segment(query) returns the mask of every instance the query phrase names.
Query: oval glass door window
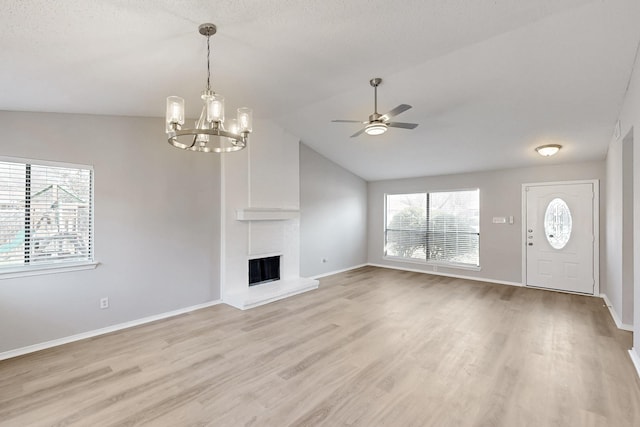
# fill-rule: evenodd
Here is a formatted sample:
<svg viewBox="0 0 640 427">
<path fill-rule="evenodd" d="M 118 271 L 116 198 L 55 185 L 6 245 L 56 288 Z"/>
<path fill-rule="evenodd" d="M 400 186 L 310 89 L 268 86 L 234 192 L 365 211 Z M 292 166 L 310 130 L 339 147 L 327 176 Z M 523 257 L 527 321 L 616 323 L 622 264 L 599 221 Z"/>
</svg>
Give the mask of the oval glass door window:
<svg viewBox="0 0 640 427">
<path fill-rule="evenodd" d="M 564 248 L 570 239 L 572 228 L 572 219 L 570 210 L 565 201 L 560 198 L 555 198 L 548 205 L 545 213 L 544 224 L 545 234 L 550 245 L 555 249 L 560 249 Z"/>
</svg>

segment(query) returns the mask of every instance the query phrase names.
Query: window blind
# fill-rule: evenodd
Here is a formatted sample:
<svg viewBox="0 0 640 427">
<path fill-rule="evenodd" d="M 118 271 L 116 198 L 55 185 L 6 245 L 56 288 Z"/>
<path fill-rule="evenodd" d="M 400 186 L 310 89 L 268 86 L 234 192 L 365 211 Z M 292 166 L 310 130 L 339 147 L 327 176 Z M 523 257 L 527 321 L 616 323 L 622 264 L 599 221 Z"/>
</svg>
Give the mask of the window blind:
<svg viewBox="0 0 640 427">
<path fill-rule="evenodd" d="M 428 261 L 441 263 L 479 266 L 479 190 L 474 190 L 386 195 L 385 255 L 395 257 Z"/>
<path fill-rule="evenodd" d="M 425 193 L 417 193 L 415 194 L 407 194 L 387 195 L 386 236 L 386 251 L 387 255 L 413 259 L 426 259 L 427 205 L 427 198 Z"/>
<path fill-rule="evenodd" d="M 0 268 L 24 267 L 57 263 L 65 263 L 93 260 L 92 193 L 92 169 L 83 167 L 58 166 L 33 162 L 24 163 L 0 161 Z"/>
<path fill-rule="evenodd" d="M 479 266 L 479 189 L 471 191 L 437 192 L 429 194 L 429 209 L 428 234 L 429 260 Z"/>
</svg>

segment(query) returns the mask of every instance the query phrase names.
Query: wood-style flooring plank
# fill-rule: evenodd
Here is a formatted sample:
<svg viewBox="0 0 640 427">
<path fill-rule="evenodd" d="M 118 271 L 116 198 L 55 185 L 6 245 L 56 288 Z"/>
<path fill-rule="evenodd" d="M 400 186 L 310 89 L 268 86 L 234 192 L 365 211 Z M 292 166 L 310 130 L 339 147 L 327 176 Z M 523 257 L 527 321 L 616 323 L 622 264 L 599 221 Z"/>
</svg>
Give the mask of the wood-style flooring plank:
<svg viewBox="0 0 640 427">
<path fill-rule="evenodd" d="M 373 267 L 365 267 L 321 279 L 320 289 L 244 312 L 221 305 L 0 362 L 0 426 L 337 426 L 604 426 L 640 426 L 640 382 L 627 353 L 633 335 L 616 328 L 602 299 Z"/>
</svg>

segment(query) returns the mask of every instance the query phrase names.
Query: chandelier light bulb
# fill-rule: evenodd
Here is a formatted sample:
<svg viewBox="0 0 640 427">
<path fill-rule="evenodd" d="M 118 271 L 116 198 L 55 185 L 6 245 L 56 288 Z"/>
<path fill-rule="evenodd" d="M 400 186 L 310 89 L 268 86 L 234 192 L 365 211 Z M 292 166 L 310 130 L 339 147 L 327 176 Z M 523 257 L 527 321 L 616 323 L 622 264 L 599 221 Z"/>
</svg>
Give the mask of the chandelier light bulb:
<svg viewBox="0 0 640 427">
<path fill-rule="evenodd" d="M 212 122 L 224 122 L 224 97 L 218 94 L 214 94 L 209 96 L 206 100 L 207 106 L 207 121 Z"/>
<path fill-rule="evenodd" d="M 252 110 L 248 108 L 240 108 L 237 110 L 238 120 L 238 124 L 240 132 L 252 132 Z"/>
<path fill-rule="evenodd" d="M 180 126 L 184 124 L 184 99 L 180 97 L 174 96 L 170 96 L 167 98 L 166 109 L 166 117 L 167 131 L 169 131 L 172 125 Z"/>
<path fill-rule="evenodd" d="M 234 133 L 239 133 L 239 128 L 238 123 L 236 119 L 231 119 L 227 122 L 228 130 L 229 132 Z"/>
</svg>

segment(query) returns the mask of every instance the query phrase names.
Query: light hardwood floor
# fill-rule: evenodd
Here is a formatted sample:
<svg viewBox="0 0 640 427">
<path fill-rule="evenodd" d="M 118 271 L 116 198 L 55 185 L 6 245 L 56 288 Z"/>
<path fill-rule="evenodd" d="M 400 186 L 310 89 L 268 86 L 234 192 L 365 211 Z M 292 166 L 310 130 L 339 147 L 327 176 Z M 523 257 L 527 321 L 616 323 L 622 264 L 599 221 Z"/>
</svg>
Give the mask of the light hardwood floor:
<svg viewBox="0 0 640 427">
<path fill-rule="evenodd" d="M 376 268 L 367 267 L 322 279 L 320 289 L 244 312 L 220 305 L 154 323 L 0 362 L 0 426 L 133 426 L 343 426 L 640 426 L 640 383 L 628 355 L 632 333 L 617 330 L 601 299 Z"/>
</svg>

